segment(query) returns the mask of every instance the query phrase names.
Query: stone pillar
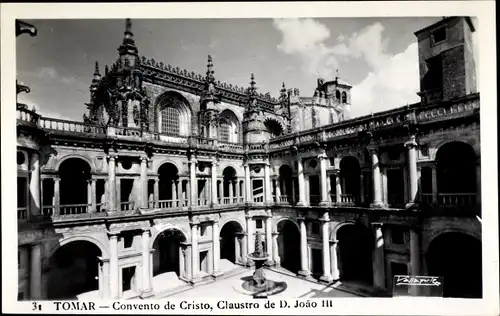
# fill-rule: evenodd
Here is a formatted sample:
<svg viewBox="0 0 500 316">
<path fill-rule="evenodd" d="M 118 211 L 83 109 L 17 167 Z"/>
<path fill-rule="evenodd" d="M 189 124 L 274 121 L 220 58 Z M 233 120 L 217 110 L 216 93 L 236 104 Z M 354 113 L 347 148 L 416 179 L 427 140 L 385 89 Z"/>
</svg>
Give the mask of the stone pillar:
<svg viewBox="0 0 500 316">
<path fill-rule="evenodd" d="M 406 208 L 415 206 L 417 199 L 418 188 L 417 165 L 417 156 L 416 149 L 417 145 L 414 134 L 409 141 L 405 143 L 405 147 L 408 148 L 408 162 L 409 184 L 409 199 L 407 205 L 406 203 Z"/>
<path fill-rule="evenodd" d="M 228 194 L 229 200 L 229 204 L 232 204 L 233 202 L 233 182 L 234 181 L 230 180 L 228 182 L 228 190 L 229 196 Z"/>
<path fill-rule="evenodd" d="M 176 189 L 176 180 L 171 180 L 171 193 L 172 207 L 176 207 L 176 201 L 177 199 L 176 194 L 177 196 Z"/>
<path fill-rule="evenodd" d="M 42 299 L 42 246 L 39 242 L 35 244 L 32 244 L 31 250 L 30 267 L 30 300 L 37 300 Z"/>
<path fill-rule="evenodd" d="M 218 182 L 219 194 L 218 196 L 220 200 L 219 201 L 220 204 L 224 204 L 223 197 L 224 199 L 223 184 L 223 180 L 219 180 Z"/>
<path fill-rule="evenodd" d="M 270 177 L 270 165 L 268 159 L 265 163 L 264 170 L 264 179 L 265 185 L 264 183 L 265 195 L 265 202 L 268 204 L 272 203 L 272 187 Z"/>
<path fill-rule="evenodd" d="M 359 202 L 362 204 L 364 204 L 365 200 L 364 183 L 364 175 L 362 170 L 360 173 L 360 193 Z"/>
<path fill-rule="evenodd" d="M 266 251 L 268 255 L 268 264 L 271 265 L 273 264 L 273 257 L 272 238 L 272 215 L 268 214 L 265 224 L 266 226 Z"/>
<path fill-rule="evenodd" d="M 116 192 L 117 194 L 116 185 L 116 157 L 114 156 L 108 156 L 108 210 L 111 212 L 117 211 L 117 203 Z"/>
<path fill-rule="evenodd" d="M 241 250 L 240 237 L 238 233 L 237 232 L 235 236 L 234 236 L 235 254 L 235 261 L 236 263 L 241 262 Z"/>
<path fill-rule="evenodd" d="M 434 164 L 431 166 L 432 184 L 432 200 L 433 204 L 437 204 L 438 202 L 438 196 L 437 177 L 437 166 L 438 165 Z"/>
<path fill-rule="evenodd" d="M 303 163 L 301 158 L 299 156 L 298 160 L 297 169 L 298 174 L 299 194 L 299 200 L 297 203 L 298 206 L 304 206 L 306 205 L 305 192 L 305 180 L 304 176 Z"/>
<path fill-rule="evenodd" d="M 190 201 L 190 205 L 195 207 L 198 203 L 197 202 L 197 188 L 196 169 L 196 160 L 192 157 L 189 162 L 190 164 L 190 194 L 191 192 Z"/>
<path fill-rule="evenodd" d="M 235 182 L 235 189 L 236 203 L 239 203 L 241 194 L 240 191 L 240 183 L 238 179 Z"/>
<path fill-rule="evenodd" d="M 280 181 L 281 180 L 277 179 L 275 181 L 275 199 L 276 203 L 280 203 L 281 202 L 280 199 L 281 194 Z"/>
<path fill-rule="evenodd" d="M 307 230 L 305 220 L 305 218 L 301 217 L 300 219 L 299 217 L 300 229 L 300 241 L 301 263 L 301 271 L 299 271 L 299 274 L 304 277 L 308 277 L 311 274 L 309 270 L 308 259 L 308 249 L 307 234 Z"/>
<path fill-rule="evenodd" d="M 147 172 L 147 168 L 148 158 L 146 157 L 141 157 L 140 174 L 141 197 L 141 208 L 143 209 L 147 209 L 148 207 L 148 185 Z"/>
<path fill-rule="evenodd" d="M 93 212 L 92 205 L 92 179 L 88 179 L 90 180 L 87 180 L 87 213 L 91 213 Z"/>
<path fill-rule="evenodd" d="M 53 215 L 55 216 L 59 216 L 60 214 L 60 179 L 61 178 L 57 177 L 55 178 L 54 179 L 54 208 Z"/>
<path fill-rule="evenodd" d="M 336 240 L 332 240 L 334 241 L 330 241 L 330 252 L 331 268 L 332 280 L 337 281 L 340 277 L 340 273 L 338 268 L 338 264 L 337 247 L 338 241 Z"/>
<path fill-rule="evenodd" d="M 120 278 L 119 278 L 118 255 L 118 234 L 109 234 L 110 252 L 109 265 L 110 273 L 109 271 L 110 293 L 110 299 L 119 299 L 120 290 L 119 287 L 120 286 L 119 282 Z"/>
<path fill-rule="evenodd" d="M 250 254 L 254 251 L 254 236 L 253 221 L 251 216 L 250 215 L 246 215 L 247 236 L 247 253 Z"/>
<path fill-rule="evenodd" d="M 150 243 L 150 232 L 149 228 L 143 230 L 142 235 L 142 282 L 143 286 L 142 287 L 141 298 L 149 297 L 154 295 L 153 290 L 151 285 L 152 281 L 152 274 L 150 268 L 151 267 L 150 260 L 150 251 L 149 247 Z"/>
<path fill-rule="evenodd" d="M 155 179 L 154 182 L 154 193 L 153 193 L 155 205 L 156 205 L 157 202 L 158 204 L 159 198 L 159 179 Z M 156 207 L 158 207 L 157 205 Z"/>
<path fill-rule="evenodd" d="M 328 198 L 328 202 L 333 202 L 331 196 L 332 189 L 331 186 L 331 175 L 327 175 L 327 190 Z"/>
<path fill-rule="evenodd" d="M 331 273 L 330 256 L 330 243 L 329 224 L 330 220 L 328 212 L 325 212 L 323 218 L 321 219 L 322 223 L 322 244 L 323 266 L 323 274 L 320 279 L 320 280 L 324 282 L 329 283 L 333 280 Z"/>
<path fill-rule="evenodd" d="M 336 197 L 336 203 L 341 203 L 342 201 L 342 185 L 341 181 L 340 170 L 337 169 L 336 171 L 335 178 Z"/>
<path fill-rule="evenodd" d="M 97 179 L 93 178 L 91 181 L 91 207 L 94 213 L 95 212 L 97 211 L 96 188 L 96 183 Z"/>
<path fill-rule="evenodd" d="M 186 251 L 185 249 L 182 245 L 178 247 L 180 248 L 179 255 L 179 278 L 182 278 L 187 279 L 186 272 Z"/>
<path fill-rule="evenodd" d="M 420 260 L 421 262 L 420 249 L 420 239 L 419 232 L 413 227 L 410 231 L 410 258 L 411 276 L 421 276 L 421 267 Z M 412 296 L 419 296 L 419 286 L 414 286 L 410 288 Z"/>
<path fill-rule="evenodd" d="M 218 220 L 214 220 L 212 224 L 212 241 L 213 251 L 213 273 L 212 271 L 213 276 L 218 276 L 222 274 L 220 270 L 219 271 L 220 251 L 220 239 L 219 224 Z"/>
<path fill-rule="evenodd" d="M 30 182 L 29 187 L 31 198 L 29 201 L 30 212 L 29 213 L 33 216 L 37 216 L 41 214 L 40 209 L 41 211 L 40 196 L 40 170 L 39 155 L 37 152 L 33 152 L 31 156 L 30 163 L 31 174 L 30 175 Z"/>
<path fill-rule="evenodd" d="M 212 188 L 211 192 L 212 194 L 211 195 L 212 205 L 216 205 L 218 204 L 217 193 L 217 162 L 214 158 L 214 160 L 212 160 L 211 169 L 211 188 Z M 215 265 L 214 268 L 215 270 Z"/>
<path fill-rule="evenodd" d="M 279 254 L 278 245 L 278 239 L 279 233 L 277 232 L 273 232 L 272 235 L 272 246 L 273 258 L 274 264 L 278 267 L 280 266 L 280 262 L 281 262 Z"/>
<path fill-rule="evenodd" d="M 191 223 L 191 236 L 192 264 L 191 269 L 192 267 L 192 283 L 195 283 L 199 281 L 199 271 L 200 269 L 199 264 L 199 259 L 198 238 L 198 225 L 197 223 L 193 223 L 192 225 Z"/>
<path fill-rule="evenodd" d="M 291 180 L 292 184 L 291 188 L 292 194 L 292 202 L 295 203 L 296 201 L 295 186 L 295 178 L 292 178 L 292 182 Z"/>
<path fill-rule="evenodd" d="M 375 238 L 374 261 L 374 285 L 376 288 L 385 289 L 385 265 L 384 246 L 384 242 L 382 228 L 382 223 L 373 223 L 375 231 Z"/>
<path fill-rule="evenodd" d="M 326 171 L 327 165 L 326 167 L 327 161 L 327 156 L 325 152 L 321 153 L 318 157 L 320 161 L 320 181 L 321 195 L 321 199 L 319 205 L 321 206 L 325 206 L 329 204 L 328 201 L 328 197 L 327 176 Z"/>
<path fill-rule="evenodd" d="M 176 181 L 176 186 L 177 186 L 176 190 L 178 203 L 178 206 L 181 207 L 183 206 L 183 199 L 182 184 L 182 180 L 180 179 Z"/>
<path fill-rule="evenodd" d="M 371 155 L 372 162 L 373 184 L 373 191 L 374 199 L 372 205 L 372 207 L 379 207 L 383 206 L 382 195 L 382 189 L 380 169 L 379 162 L 378 154 L 376 149 L 372 147 L 373 148 L 369 148 Z"/>
<path fill-rule="evenodd" d="M 250 172 L 248 163 L 244 165 L 245 177 L 245 201 L 246 203 L 250 203 L 252 202 L 251 187 Z"/>
</svg>

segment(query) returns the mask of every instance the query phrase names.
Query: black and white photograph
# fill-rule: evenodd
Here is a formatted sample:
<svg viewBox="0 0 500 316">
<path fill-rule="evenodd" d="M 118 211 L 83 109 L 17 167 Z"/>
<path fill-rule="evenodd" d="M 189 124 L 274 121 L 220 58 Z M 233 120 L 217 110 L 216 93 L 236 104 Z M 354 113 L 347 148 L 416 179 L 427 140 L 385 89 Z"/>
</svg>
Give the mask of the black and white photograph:
<svg viewBox="0 0 500 316">
<path fill-rule="evenodd" d="M 52 4 L 42 14 L 35 4 L 1 6 L 16 13 L 2 15 L 2 136 L 2 185 L 2 221 L 3 301 L 9 300 L 10 311 L 39 312 L 239 314 L 383 314 L 395 303 L 399 313 L 498 314 L 498 219 L 495 42 L 492 3 L 463 1 L 464 8 L 416 9 L 394 2 L 370 15 L 375 4 L 330 2 L 294 3 L 266 3 L 243 6 L 233 3 L 199 3 L 197 9 L 186 3 L 168 4 L 158 9 L 121 4 L 122 11 L 100 4 Z M 288 7 L 294 14 L 279 14 Z"/>
</svg>

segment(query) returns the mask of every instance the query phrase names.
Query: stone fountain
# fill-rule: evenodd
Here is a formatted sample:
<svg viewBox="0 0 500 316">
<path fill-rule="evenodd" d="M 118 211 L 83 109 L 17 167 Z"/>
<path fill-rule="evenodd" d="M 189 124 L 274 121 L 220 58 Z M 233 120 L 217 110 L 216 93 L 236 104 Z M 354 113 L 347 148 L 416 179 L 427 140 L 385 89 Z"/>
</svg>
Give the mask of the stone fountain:
<svg viewBox="0 0 500 316">
<path fill-rule="evenodd" d="M 265 298 L 265 297 L 283 292 L 287 287 L 286 282 L 277 282 L 267 279 L 265 273 L 264 265 L 268 258 L 268 254 L 263 250 L 262 235 L 260 232 L 255 235 L 255 251 L 247 256 L 248 259 L 253 261 L 255 265 L 255 270 L 253 275 L 251 278 L 247 278 L 241 287 L 246 291 L 246 294 L 252 295 L 256 298 Z"/>
</svg>

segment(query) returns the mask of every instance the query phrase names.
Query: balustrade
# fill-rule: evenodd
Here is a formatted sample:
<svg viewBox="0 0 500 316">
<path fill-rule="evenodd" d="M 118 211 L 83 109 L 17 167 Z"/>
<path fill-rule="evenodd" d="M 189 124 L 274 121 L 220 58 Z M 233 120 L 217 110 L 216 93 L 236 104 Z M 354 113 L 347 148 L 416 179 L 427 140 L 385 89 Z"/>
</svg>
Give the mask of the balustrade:
<svg viewBox="0 0 500 316">
<path fill-rule="evenodd" d="M 438 203 L 443 206 L 471 206 L 476 204 L 476 193 L 438 193 Z"/>
<path fill-rule="evenodd" d="M 84 214 L 88 213 L 90 208 L 91 208 L 91 204 L 68 204 L 64 205 L 60 205 L 60 214 L 61 216 L 66 215 L 71 215 Z"/>
<path fill-rule="evenodd" d="M 119 203 L 121 212 L 122 211 L 126 211 L 133 210 L 135 205 L 136 204 L 132 201 L 127 201 L 125 202 L 121 202 Z"/>
<path fill-rule="evenodd" d="M 131 127 L 116 127 L 115 130 L 116 135 L 119 136 L 126 136 L 141 137 L 143 133 L 142 132 L 141 128 Z"/>
<path fill-rule="evenodd" d="M 49 205 L 44 205 L 46 206 L 42 206 L 42 215 L 46 217 L 49 217 L 54 215 L 54 212 L 55 206 Z"/>
<path fill-rule="evenodd" d="M 311 205 L 315 205 L 319 204 L 319 203 L 321 200 L 321 196 L 319 195 L 310 195 L 310 203 Z"/>
<path fill-rule="evenodd" d="M 17 218 L 22 220 L 27 219 L 27 207 L 18 207 L 17 210 Z"/>
</svg>

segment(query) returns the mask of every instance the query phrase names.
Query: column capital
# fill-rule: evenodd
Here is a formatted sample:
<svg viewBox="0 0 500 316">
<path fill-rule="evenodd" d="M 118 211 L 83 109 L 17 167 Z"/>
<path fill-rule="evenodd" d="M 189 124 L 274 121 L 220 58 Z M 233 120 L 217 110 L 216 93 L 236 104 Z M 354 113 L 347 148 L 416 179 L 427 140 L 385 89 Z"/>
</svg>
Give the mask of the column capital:
<svg viewBox="0 0 500 316">
<path fill-rule="evenodd" d="M 254 217 L 252 215 L 246 214 L 245 217 L 247 219 L 251 219 Z"/>
<path fill-rule="evenodd" d="M 149 157 L 142 155 L 140 157 L 141 162 L 145 162 L 143 161 L 147 162 L 145 163 L 149 162 L 150 158 L 149 160 Z"/>
<path fill-rule="evenodd" d="M 332 240 L 329 240 L 330 244 L 334 245 L 338 244 L 338 240 L 336 239 Z"/>
<path fill-rule="evenodd" d="M 328 157 L 325 151 L 323 149 L 322 152 L 316 157 L 321 160 L 325 159 L 328 159 Z"/>
<path fill-rule="evenodd" d="M 377 146 L 374 144 L 368 144 L 366 147 L 367 150 L 371 153 L 377 153 L 378 151 L 378 146 Z"/>
<path fill-rule="evenodd" d="M 219 224 L 220 223 L 220 219 L 216 218 L 215 218 L 211 220 L 212 222 L 212 224 Z"/>
<path fill-rule="evenodd" d="M 119 231 L 108 231 L 107 234 L 110 239 L 113 238 L 117 238 L 120 233 Z"/>
<path fill-rule="evenodd" d="M 191 157 L 189 160 L 189 163 L 195 163 L 195 164 L 199 161 L 195 158 Z"/>
<path fill-rule="evenodd" d="M 279 232 L 275 231 L 271 233 L 273 234 L 271 235 L 275 236 L 279 236 L 281 234 Z"/>
<path fill-rule="evenodd" d="M 381 222 L 375 222 L 371 224 L 373 228 L 377 229 L 381 229 L 382 228 L 384 224 Z"/>
<path fill-rule="evenodd" d="M 109 160 L 116 160 L 117 156 L 116 154 L 109 154 L 105 157 Z"/>
<path fill-rule="evenodd" d="M 417 147 L 418 145 L 416 141 L 416 139 L 415 135 L 412 135 L 409 140 L 404 143 L 405 147 L 412 148 Z"/>
<path fill-rule="evenodd" d="M 142 228 L 142 232 L 143 236 L 145 234 L 149 234 L 151 230 L 151 228 L 149 227 L 145 227 L 147 228 Z"/>
<path fill-rule="evenodd" d="M 306 217 L 301 215 L 302 216 L 298 216 L 297 219 L 299 221 L 304 221 L 304 222 L 308 219 Z"/>
</svg>

